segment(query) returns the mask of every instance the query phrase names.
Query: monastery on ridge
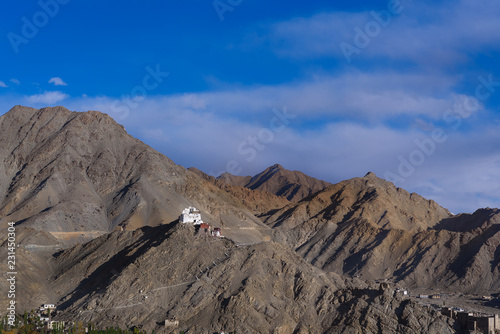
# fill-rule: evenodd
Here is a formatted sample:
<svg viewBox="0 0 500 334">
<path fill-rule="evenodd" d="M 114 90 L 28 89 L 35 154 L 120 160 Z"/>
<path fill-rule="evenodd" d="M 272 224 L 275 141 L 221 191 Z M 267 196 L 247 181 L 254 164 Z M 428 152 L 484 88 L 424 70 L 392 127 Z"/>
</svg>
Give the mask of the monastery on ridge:
<svg viewBox="0 0 500 334">
<path fill-rule="evenodd" d="M 180 217 L 180 222 L 185 223 L 191 223 L 195 225 L 199 225 L 203 223 L 203 220 L 201 219 L 201 215 L 200 211 L 195 208 L 190 206 L 189 208 L 184 209 Z"/>
<path fill-rule="evenodd" d="M 179 221 L 184 224 L 189 223 L 195 225 L 199 225 L 199 228 L 205 232 L 205 233 L 214 237 L 224 238 L 220 227 L 216 227 L 212 229 L 212 227 L 208 224 L 203 222 L 201 218 L 201 212 L 194 207 L 190 206 L 182 211 L 182 213 L 179 218 Z"/>
</svg>

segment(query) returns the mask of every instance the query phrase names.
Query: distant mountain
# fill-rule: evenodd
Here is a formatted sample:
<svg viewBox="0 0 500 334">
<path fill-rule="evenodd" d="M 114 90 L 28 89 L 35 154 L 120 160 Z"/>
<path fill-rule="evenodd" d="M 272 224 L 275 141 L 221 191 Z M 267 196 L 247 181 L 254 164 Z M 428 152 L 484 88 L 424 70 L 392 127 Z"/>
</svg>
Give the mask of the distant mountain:
<svg viewBox="0 0 500 334">
<path fill-rule="evenodd" d="M 443 219 L 451 217 L 451 213 L 433 201 L 426 199 L 415 193 L 411 194 L 403 189 L 395 187 L 392 183 L 379 178 L 374 173 L 369 173 L 364 177 L 347 180 L 330 186 L 298 203 L 293 203 L 276 212 L 267 219 L 267 223 L 274 227 L 283 225 L 286 229 L 290 229 L 304 222 L 313 220 L 319 222 L 331 222 L 335 223 L 346 222 L 355 219 L 363 219 L 379 227 L 387 229 L 420 230 L 435 226 Z"/>
<path fill-rule="evenodd" d="M 0 118 L 0 222 L 13 221 L 22 226 L 47 231 L 60 240 L 87 240 L 116 229 L 133 229 L 147 225 L 154 226 L 175 220 L 183 209 L 192 205 L 200 209 L 205 220 L 214 225 L 225 227 L 228 235 L 242 227 L 246 228 L 244 232 L 234 234 L 235 239 L 241 238 L 241 242 L 262 240 L 261 230 L 267 228 L 233 196 L 174 163 L 165 156 L 127 134 L 124 128 L 107 115 L 96 111 L 82 112 L 72 112 L 62 107 L 37 109 L 16 106 Z"/>
<path fill-rule="evenodd" d="M 285 197 L 274 195 L 266 191 L 254 190 L 240 186 L 228 184 L 219 179 L 209 175 L 195 168 L 191 167 L 188 170 L 194 173 L 223 190 L 229 193 L 236 198 L 240 199 L 243 206 L 252 211 L 257 216 L 265 215 L 271 211 L 280 209 L 290 203 Z"/>
<path fill-rule="evenodd" d="M 313 178 L 299 171 L 292 171 L 284 169 L 281 165 L 277 164 L 268 168 L 262 172 L 252 177 L 248 176 L 243 177 L 230 174 L 226 172 L 220 175 L 218 179 L 228 184 L 245 187 L 254 190 L 266 191 L 275 195 L 285 197 L 290 201 L 297 202 L 308 196 L 317 192 L 332 184 L 327 182 Z"/>
<path fill-rule="evenodd" d="M 248 184 L 249 184 L 252 178 L 251 176 L 241 176 L 233 175 L 227 172 L 225 172 L 220 175 L 217 179 L 229 185 L 244 187 Z"/>
<path fill-rule="evenodd" d="M 341 274 L 354 275 L 359 274 L 361 278 L 372 280 L 388 279 L 411 288 L 423 288 L 429 290 L 482 294 L 488 294 L 500 291 L 500 217 L 498 210 L 488 210 L 489 219 L 483 220 L 480 228 L 468 231 L 452 231 L 440 228 L 418 231 L 410 231 L 391 229 L 383 229 L 364 220 L 355 220 L 338 224 L 324 224 L 296 249 L 306 260 L 323 269 Z M 469 217 L 481 221 L 485 215 L 482 209 Z M 458 218 L 448 218 L 453 221 Z"/>
</svg>

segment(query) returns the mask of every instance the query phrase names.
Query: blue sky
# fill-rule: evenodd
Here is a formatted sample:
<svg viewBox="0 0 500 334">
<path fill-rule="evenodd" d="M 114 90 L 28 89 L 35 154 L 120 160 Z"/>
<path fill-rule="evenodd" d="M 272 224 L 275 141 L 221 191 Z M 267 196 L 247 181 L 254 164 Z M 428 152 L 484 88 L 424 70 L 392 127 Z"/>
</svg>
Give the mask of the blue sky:
<svg viewBox="0 0 500 334">
<path fill-rule="evenodd" d="M 0 40 L 2 69 L 0 73 L 0 115 L 18 104 L 39 108 L 59 104 L 76 111 L 97 110 L 107 113 L 124 126 L 130 133 L 185 167 L 195 166 L 211 174 L 227 171 L 242 175 L 252 175 L 275 163 L 333 182 L 373 172 L 408 190 L 433 199 L 454 212 L 471 212 L 480 207 L 500 207 L 500 61 L 500 4 L 495 0 L 419 1 L 404 0 L 376 1 L 263 1 L 257 0 L 111 1 L 43 0 L 5 4 L 1 15 Z"/>
</svg>

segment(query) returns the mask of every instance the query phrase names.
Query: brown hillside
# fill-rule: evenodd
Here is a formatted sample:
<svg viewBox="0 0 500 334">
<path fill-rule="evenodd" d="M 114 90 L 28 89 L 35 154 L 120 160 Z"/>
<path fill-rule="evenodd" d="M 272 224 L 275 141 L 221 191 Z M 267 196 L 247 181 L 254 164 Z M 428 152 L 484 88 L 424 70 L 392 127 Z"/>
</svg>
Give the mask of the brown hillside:
<svg viewBox="0 0 500 334">
<path fill-rule="evenodd" d="M 259 190 L 268 192 L 280 196 L 285 197 L 290 201 L 297 202 L 308 196 L 321 190 L 330 185 L 330 183 L 313 178 L 299 171 L 292 171 L 284 169 L 281 165 L 276 164 L 268 168 L 262 172 L 252 177 L 246 177 L 236 176 L 226 173 L 219 176 L 219 180 L 232 185 L 243 186 L 253 190 Z"/>
<path fill-rule="evenodd" d="M 345 280 L 334 274 L 326 274 L 306 263 L 302 259 L 282 245 L 270 242 L 246 247 L 238 247 L 228 240 L 207 238 L 191 226 L 182 224 L 175 226 L 164 226 L 139 230 L 134 232 L 117 232 L 63 252 L 54 258 L 56 278 L 51 288 L 61 296 L 59 319 L 65 319 L 68 315 L 84 322 L 92 321 L 102 327 L 123 324 L 144 325 L 143 329 L 177 333 L 181 330 L 194 333 L 224 331 L 243 333 L 340 333 L 345 332 L 372 333 L 382 329 L 384 333 L 453 333 L 452 321 L 412 302 L 395 297 L 393 290 L 378 290 L 357 282 L 357 289 L 351 280 Z M 178 327 L 163 327 L 159 324 L 166 320 L 179 321 Z"/>
<path fill-rule="evenodd" d="M 377 177 L 372 173 L 368 173 L 365 177 L 347 180 L 331 186 L 298 203 L 291 204 L 275 213 L 267 219 L 267 223 L 272 226 L 281 226 L 285 229 L 291 229 L 306 222 L 311 220 L 337 223 L 344 222 L 354 219 L 363 219 L 379 227 L 386 229 L 419 230 L 435 226 L 443 219 L 451 217 L 450 212 L 431 200 L 427 200 L 416 193 L 409 194 L 406 190 L 396 187 L 391 183 Z M 308 226 L 303 227 L 307 230 Z"/>
<path fill-rule="evenodd" d="M 249 183 L 252 177 L 250 176 L 241 176 L 233 175 L 227 172 L 225 172 L 220 175 L 217 179 L 229 185 L 244 187 Z"/>
<path fill-rule="evenodd" d="M 469 232 L 454 232 L 443 230 L 432 230 L 419 232 L 398 230 L 385 230 L 364 221 L 352 221 L 348 223 L 342 223 L 333 228 L 329 224 L 321 227 L 312 237 L 298 248 L 297 252 L 310 262 L 318 267 L 341 274 L 354 275 L 358 272 L 361 278 L 372 280 L 388 279 L 413 288 L 424 288 L 436 291 L 488 294 L 500 291 L 500 257 L 497 250 L 500 246 L 500 225 L 494 224 L 485 227 L 483 231 Z"/>
<path fill-rule="evenodd" d="M 208 175 L 197 169 L 192 167 L 188 169 L 223 190 L 229 193 L 236 198 L 240 199 L 243 206 L 252 211 L 255 215 L 260 216 L 274 210 L 280 209 L 290 203 L 285 197 L 277 196 L 265 191 L 253 190 L 240 186 L 236 186 L 228 184 L 220 180 L 220 178 L 216 178 Z"/>
<path fill-rule="evenodd" d="M 416 194 L 411 194 L 370 173 L 363 178 L 357 178 L 334 185 L 298 203 L 292 204 L 269 216 L 266 222 L 276 230 L 276 239 L 289 245 L 311 263 L 320 268 L 341 274 L 354 275 L 359 271 L 361 278 L 372 280 L 389 279 L 414 288 L 439 289 L 443 291 L 458 291 L 468 293 L 492 293 L 500 291 L 500 232 L 500 212 L 496 209 L 479 210 L 472 215 L 452 216 L 448 211 Z"/>
<path fill-rule="evenodd" d="M 107 115 L 95 111 L 83 112 L 72 112 L 62 107 L 35 109 L 17 106 L 0 118 L 0 222 L 14 221 L 21 225 L 47 231 L 61 240 L 80 238 L 82 234 L 88 239 L 119 228 L 132 229 L 147 225 L 153 226 L 175 220 L 183 209 L 191 205 L 200 209 L 206 222 L 228 228 L 227 235 L 231 235 L 233 229 L 244 227 L 246 232 L 233 234 L 243 242 L 262 240 L 261 231 L 266 229 L 252 213 L 240 205 L 238 200 L 198 176 L 175 164 L 168 158 L 127 134 L 125 130 Z"/>
</svg>

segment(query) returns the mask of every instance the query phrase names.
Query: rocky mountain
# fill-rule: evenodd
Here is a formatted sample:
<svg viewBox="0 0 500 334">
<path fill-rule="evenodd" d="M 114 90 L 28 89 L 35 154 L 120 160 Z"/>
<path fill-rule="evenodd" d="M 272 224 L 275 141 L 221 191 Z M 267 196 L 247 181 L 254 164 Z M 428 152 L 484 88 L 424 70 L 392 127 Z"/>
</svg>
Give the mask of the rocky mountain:
<svg viewBox="0 0 500 334">
<path fill-rule="evenodd" d="M 240 176 L 231 174 L 227 172 L 225 172 L 216 178 L 219 180 L 229 185 L 244 187 L 251 181 L 252 177 L 250 176 Z"/>
<path fill-rule="evenodd" d="M 356 275 L 369 280 L 391 280 L 409 287 L 483 294 L 499 291 L 500 287 L 500 220 L 499 211 L 495 209 L 479 210 L 472 215 L 466 214 L 454 216 L 434 202 L 396 187 L 391 183 L 377 177 L 371 172 L 364 177 L 347 180 L 330 187 L 298 203 L 292 203 L 267 217 L 266 222 L 276 230 L 276 239 L 290 246 L 311 263 L 324 270 L 349 275 Z"/>
<path fill-rule="evenodd" d="M 197 333 L 223 331 L 244 333 L 374 333 L 383 328 L 383 333 L 454 333 L 453 321 L 398 295 L 389 287 L 370 286 L 360 281 L 345 279 L 333 273 L 325 273 L 307 263 L 283 245 L 272 242 L 240 247 L 229 240 L 209 237 L 191 225 L 173 224 L 152 228 L 144 228 L 134 231 L 115 232 L 57 254 L 52 261 L 55 278 L 49 287 L 60 299 L 59 318 L 77 317 L 84 322 L 91 321 L 101 326 L 111 326 L 117 323 L 142 325 L 143 329 L 175 333 L 182 331 Z"/>
<path fill-rule="evenodd" d="M 290 230 L 307 221 L 307 226 L 329 221 L 335 223 L 345 222 L 355 219 L 362 219 L 382 228 L 386 229 L 421 230 L 434 226 L 444 219 L 451 217 L 451 213 L 433 201 L 426 199 L 415 193 L 410 194 L 406 190 L 395 187 L 392 183 L 379 178 L 374 173 L 368 173 L 365 177 L 351 179 L 332 185 L 302 201 L 298 203 L 292 203 L 271 215 L 266 222 L 273 227 L 280 226 L 285 229 Z"/>
<path fill-rule="evenodd" d="M 296 202 L 327 187 L 330 183 L 310 177 L 299 171 L 292 171 L 284 169 L 281 165 L 277 164 L 268 168 L 262 172 L 252 177 L 248 176 L 245 177 L 232 175 L 226 172 L 220 175 L 218 179 L 230 185 L 241 186 L 254 190 L 259 190 L 268 192 L 279 196 L 286 197 L 289 201 Z"/>
<path fill-rule="evenodd" d="M 234 234 L 235 239 L 242 235 L 242 243 L 262 240 L 261 230 L 266 229 L 239 200 L 185 169 L 143 143 L 127 134 L 125 130 L 107 115 L 94 111 L 82 113 L 70 111 L 62 107 L 35 109 L 17 106 L 0 118 L 0 222 L 14 221 L 17 225 L 47 231 L 60 240 L 87 240 L 117 229 L 133 229 L 147 225 L 154 226 L 175 220 L 183 209 L 191 205 L 198 207 L 209 223 L 226 227 L 226 234 L 231 235 L 233 229 L 245 228 L 245 232 Z"/>
<path fill-rule="evenodd" d="M 209 175 L 195 168 L 191 167 L 188 170 L 198 175 L 223 190 L 231 194 L 236 198 L 240 199 L 243 205 L 250 210 L 257 216 L 261 216 L 267 214 L 272 211 L 280 209 L 290 203 L 285 197 L 274 195 L 266 191 L 254 190 L 241 186 L 233 185 L 227 183 L 219 179 Z"/>
</svg>

